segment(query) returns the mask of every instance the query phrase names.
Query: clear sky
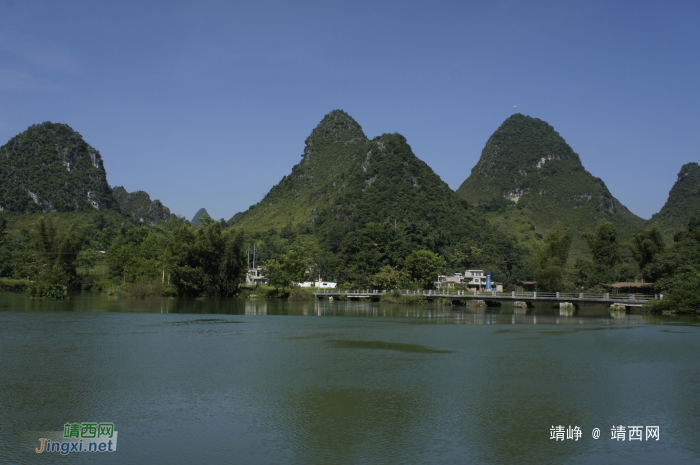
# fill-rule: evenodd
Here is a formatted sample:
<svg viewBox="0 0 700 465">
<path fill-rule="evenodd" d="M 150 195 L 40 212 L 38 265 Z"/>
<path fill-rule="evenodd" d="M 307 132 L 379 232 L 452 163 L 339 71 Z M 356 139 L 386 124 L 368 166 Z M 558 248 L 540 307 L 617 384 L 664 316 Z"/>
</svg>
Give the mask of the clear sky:
<svg viewBox="0 0 700 465">
<path fill-rule="evenodd" d="M 502 1 L 466 2 L 356 1 L 350 2 L 62 1 L 0 0 L 0 145 L 33 124 L 45 121 L 67 123 L 101 153 L 111 186 L 123 185 L 129 191 L 144 190 L 187 219 L 203 206 L 215 218 L 227 218 L 257 202 L 300 160 L 306 137 L 328 112 L 339 107 L 356 119 L 370 138 L 395 131 L 405 135 L 414 152 L 455 190 L 468 177 L 488 138 L 514 110 L 547 121 L 568 141 L 589 172 L 602 178 L 614 196 L 639 216 L 648 218 L 662 207 L 683 163 L 700 161 L 700 3 L 696 1 Z"/>
</svg>

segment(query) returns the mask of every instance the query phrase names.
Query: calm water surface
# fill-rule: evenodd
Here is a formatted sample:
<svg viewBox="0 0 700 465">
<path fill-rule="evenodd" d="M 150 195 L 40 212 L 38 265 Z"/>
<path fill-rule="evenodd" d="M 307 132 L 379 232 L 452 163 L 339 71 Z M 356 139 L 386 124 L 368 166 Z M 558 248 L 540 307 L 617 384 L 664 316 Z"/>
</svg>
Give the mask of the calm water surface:
<svg viewBox="0 0 700 465">
<path fill-rule="evenodd" d="M 469 307 L 410 307 L 360 302 L 291 302 L 247 299 L 207 300 L 118 300 L 87 293 L 63 302 L 30 301 L 20 294 L 0 293 L 0 463 L 240 463 L 244 464 L 293 463 L 534 463 L 700 463 L 700 362 L 700 319 L 611 314 L 605 307 L 584 307 L 568 316 L 545 306 L 517 314 L 511 306 L 479 311 Z M 112 421 L 119 434 L 116 453 L 36 454 L 25 433 L 32 431 L 60 431 L 65 423 Z M 660 426 L 660 441 L 611 441 L 611 426 Z M 551 426 L 580 426 L 583 436 L 577 441 L 550 441 Z M 602 430 L 600 439 L 592 439 L 593 427 Z"/>
</svg>

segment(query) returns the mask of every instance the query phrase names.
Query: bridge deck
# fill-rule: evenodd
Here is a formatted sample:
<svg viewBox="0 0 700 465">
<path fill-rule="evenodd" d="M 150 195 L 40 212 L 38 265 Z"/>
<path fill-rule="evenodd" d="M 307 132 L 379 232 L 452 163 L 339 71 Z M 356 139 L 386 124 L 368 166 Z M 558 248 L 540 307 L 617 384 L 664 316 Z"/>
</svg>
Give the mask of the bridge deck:
<svg viewBox="0 0 700 465">
<path fill-rule="evenodd" d="M 424 291 L 402 290 L 401 295 L 420 295 L 429 300 L 445 299 L 461 301 L 477 300 L 502 302 L 507 301 L 518 301 L 532 303 L 536 302 L 583 303 L 612 304 L 617 303 L 627 306 L 640 306 L 649 301 L 661 298 L 657 295 L 633 294 L 611 294 L 567 293 L 523 292 L 498 293 L 494 291 L 477 291 L 473 292 L 463 291 L 428 290 Z M 358 299 L 363 298 L 380 299 L 383 294 L 393 291 L 379 290 L 360 290 L 340 291 L 332 289 L 325 289 L 315 293 L 317 298 L 347 296 L 348 299 Z"/>
</svg>

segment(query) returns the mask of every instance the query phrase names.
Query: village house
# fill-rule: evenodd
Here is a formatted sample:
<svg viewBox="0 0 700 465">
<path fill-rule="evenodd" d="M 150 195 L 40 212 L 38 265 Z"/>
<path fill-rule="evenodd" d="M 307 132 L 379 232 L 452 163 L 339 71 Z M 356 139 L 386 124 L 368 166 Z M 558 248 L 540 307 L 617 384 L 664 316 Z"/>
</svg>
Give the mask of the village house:
<svg viewBox="0 0 700 465">
<path fill-rule="evenodd" d="M 503 292 L 503 284 L 498 282 L 491 282 L 491 289 L 487 289 L 488 280 L 483 270 L 466 270 L 464 274 L 460 273 L 456 273 L 453 275 L 442 275 L 438 276 L 438 280 L 434 285 L 439 288 L 446 287 L 464 287 L 469 291 L 474 291 L 493 290 L 499 292 Z"/>
</svg>

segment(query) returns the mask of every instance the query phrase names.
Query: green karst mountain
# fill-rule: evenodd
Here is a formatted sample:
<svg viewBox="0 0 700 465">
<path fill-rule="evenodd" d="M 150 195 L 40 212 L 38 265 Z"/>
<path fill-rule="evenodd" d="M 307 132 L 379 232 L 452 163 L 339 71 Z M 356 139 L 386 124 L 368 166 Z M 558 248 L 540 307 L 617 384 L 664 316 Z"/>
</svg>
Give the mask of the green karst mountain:
<svg viewBox="0 0 700 465">
<path fill-rule="evenodd" d="M 42 212 L 71 212 L 109 209 L 114 202 L 100 154 L 83 140 L 82 136 L 67 125 L 45 122 L 31 127 L 13 138 L 0 148 L 0 211 L 6 211 L 27 213 Z"/>
<path fill-rule="evenodd" d="M 677 180 L 669 193 L 669 196 L 665 204 L 660 211 L 652 216 L 649 223 L 658 223 L 662 231 L 667 238 L 672 237 L 677 231 L 685 229 L 691 216 L 700 218 L 700 167 L 698 163 L 692 162 L 684 165 L 678 175 Z"/>
<path fill-rule="evenodd" d="M 364 157 L 363 151 L 368 141 L 359 124 L 341 110 L 334 110 L 326 116 L 306 140 L 306 146 L 300 163 L 294 166 L 290 175 L 286 176 L 257 204 L 252 206 L 242 214 L 237 214 L 237 225 L 252 231 L 261 231 L 274 227 L 278 228 L 288 223 L 313 226 L 320 211 L 332 205 L 334 196 L 347 187 L 347 177 L 361 164 Z"/>
<path fill-rule="evenodd" d="M 129 194 L 123 186 L 117 186 L 112 191 L 113 197 L 119 205 L 122 213 L 139 222 L 147 224 L 151 226 L 160 221 L 169 221 L 171 214 L 169 208 L 164 206 L 159 200 L 155 200 L 151 201 L 150 196 L 145 191 L 139 191 Z"/>
<path fill-rule="evenodd" d="M 454 193 L 427 164 L 415 156 L 405 138 L 399 134 L 384 134 L 364 144 L 362 151 L 341 184 L 337 185 L 330 204 L 319 210 L 315 219 L 319 226 L 329 236 L 340 240 L 347 232 L 355 230 L 370 222 L 382 223 L 395 221 L 400 222 L 426 223 L 435 230 L 444 230 L 456 243 L 461 239 L 478 237 L 482 234 L 491 234 L 491 229 L 481 214 L 460 200 Z"/>
<path fill-rule="evenodd" d="M 192 220 L 192 224 L 196 227 L 200 227 L 202 224 L 200 220 L 200 218 L 204 217 L 205 216 L 210 216 L 206 210 L 205 208 L 202 208 L 197 211 Z"/>
<path fill-rule="evenodd" d="M 587 230 L 594 230 L 598 222 L 603 219 L 610 221 L 614 224 L 623 240 L 644 224 L 644 220 L 633 214 L 611 194 L 601 179 L 593 176 L 585 170 L 578 156 L 552 126 L 542 120 L 517 113 L 507 119 L 489 138 L 482 152 L 481 157 L 469 176 L 457 190 L 460 197 L 487 214 L 491 221 L 502 230 L 514 234 L 526 241 L 542 237 L 558 220 L 574 232 L 573 255 L 585 250 L 580 234 Z"/>
<path fill-rule="evenodd" d="M 520 258 L 520 252 L 514 252 L 509 238 L 492 227 L 483 215 L 458 197 L 427 164 L 415 156 L 405 138 L 398 134 L 387 134 L 368 140 L 359 124 L 342 110 L 335 110 L 325 116 L 307 139 L 301 161 L 259 203 L 228 221 L 249 232 L 288 229 L 311 232 L 329 251 L 338 252 L 349 234 L 374 223 L 393 229 L 402 227 L 416 235 L 431 236 L 431 240 L 440 244 L 432 247 L 448 257 L 448 262 L 458 271 L 464 266 L 482 266 L 488 263 L 507 269 L 506 260 Z"/>
</svg>

